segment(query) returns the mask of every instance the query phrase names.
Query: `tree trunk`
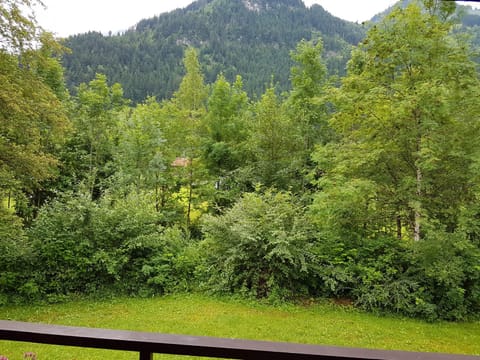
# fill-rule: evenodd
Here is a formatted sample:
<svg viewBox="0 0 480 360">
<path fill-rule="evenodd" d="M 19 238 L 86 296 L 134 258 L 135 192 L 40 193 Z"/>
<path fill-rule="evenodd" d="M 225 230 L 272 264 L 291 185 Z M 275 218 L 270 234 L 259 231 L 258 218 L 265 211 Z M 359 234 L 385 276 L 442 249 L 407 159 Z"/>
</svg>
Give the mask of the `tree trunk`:
<svg viewBox="0 0 480 360">
<path fill-rule="evenodd" d="M 397 237 L 400 241 L 402 238 L 402 222 L 400 214 L 399 216 L 398 214 L 396 218 L 397 233 Z"/>
<path fill-rule="evenodd" d="M 159 182 L 159 175 L 157 174 L 155 174 L 155 206 L 156 212 L 158 212 L 160 211 L 160 207 Z"/>
<path fill-rule="evenodd" d="M 193 195 L 193 159 L 191 159 L 189 164 L 190 168 L 189 173 L 189 192 L 188 201 L 187 216 L 186 220 L 187 228 L 190 228 L 190 220 L 191 210 Z"/>
<path fill-rule="evenodd" d="M 414 211 L 414 240 L 419 242 L 421 233 L 421 211 L 422 184 L 423 176 L 422 171 L 418 163 L 419 159 L 419 155 L 421 151 L 422 147 L 422 135 L 421 112 L 418 108 L 414 110 L 414 116 L 416 120 L 417 133 L 416 156 L 416 165 L 415 163 L 416 171 L 416 201 Z"/>
<path fill-rule="evenodd" d="M 421 187 L 422 183 L 422 174 L 421 169 L 417 167 L 417 172 L 416 176 L 417 188 L 416 192 L 417 198 L 417 202 L 415 210 L 414 235 L 414 240 L 419 242 L 420 238 L 421 227 L 420 223 L 421 221 L 420 204 L 420 200 L 422 193 Z"/>
</svg>

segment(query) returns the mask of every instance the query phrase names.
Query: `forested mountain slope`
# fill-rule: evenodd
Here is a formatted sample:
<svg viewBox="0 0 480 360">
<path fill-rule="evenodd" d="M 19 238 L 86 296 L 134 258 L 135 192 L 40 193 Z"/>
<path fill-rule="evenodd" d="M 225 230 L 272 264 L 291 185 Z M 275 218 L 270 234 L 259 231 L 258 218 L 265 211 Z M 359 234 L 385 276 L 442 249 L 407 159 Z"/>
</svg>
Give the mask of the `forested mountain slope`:
<svg viewBox="0 0 480 360">
<path fill-rule="evenodd" d="M 220 72 L 232 81 L 238 73 L 244 78 L 245 88 L 251 95 L 263 94 L 264 88 L 274 80 L 282 91 L 288 88 L 291 63 L 289 54 L 300 40 L 320 37 L 324 40 L 326 60 L 330 73 L 343 73 L 352 45 L 356 45 L 364 36 L 365 30 L 362 26 L 336 18 L 317 5 L 307 8 L 301 0 L 199 0 L 184 9 L 180 9 L 141 21 L 131 29 L 122 34 L 107 36 L 94 32 L 72 36 L 64 42 L 73 52 L 64 58 L 68 86 L 72 89 L 81 83 L 90 81 L 97 72 L 106 74 L 111 81 L 121 83 L 125 90 L 125 96 L 136 102 L 141 101 L 150 94 L 160 99 L 169 97 L 178 86 L 183 75 L 182 59 L 186 46 L 198 48 L 207 83 L 213 83 Z"/>
</svg>

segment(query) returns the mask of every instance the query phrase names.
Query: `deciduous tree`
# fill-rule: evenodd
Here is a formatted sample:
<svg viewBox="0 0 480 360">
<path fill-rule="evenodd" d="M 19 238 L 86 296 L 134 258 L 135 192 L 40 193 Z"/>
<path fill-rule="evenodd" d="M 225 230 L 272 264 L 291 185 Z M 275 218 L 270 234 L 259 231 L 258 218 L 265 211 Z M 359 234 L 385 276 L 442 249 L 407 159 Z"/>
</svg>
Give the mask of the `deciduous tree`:
<svg viewBox="0 0 480 360">
<path fill-rule="evenodd" d="M 293 186 L 297 187 L 298 178 L 302 176 L 297 172 L 300 161 L 299 152 L 299 144 L 301 144 L 301 139 L 298 128 L 292 119 L 287 116 L 285 109 L 281 100 L 276 93 L 273 85 L 264 94 L 254 108 L 254 114 L 250 128 L 250 132 L 247 146 L 253 157 L 252 166 L 252 172 L 253 177 L 251 181 L 262 184 L 268 187 L 274 187 L 285 190 Z"/>
<path fill-rule="evenodd" d="M 395 234 L 400 238 L 406 235 L 417 240 L 422 239 L 422 224 L 433 223 L 452 232 L 456 228 L 458 215 L 462 206 L 472 201 L 472 165 L 478 149 L 479 125 L 478 117 L 480 106 L 477 100 L 480 87 L 477 72 L 467 44 L 450 33 L 453 24 L 438 15 L 438 11 L 425 12 L 417 5 L 413 4 L 404 9 L 398 8 L 371 29 L 362 44 L 353 52 L 347 75 L 334 97 L 337 110 L 330 123 L 340 138 L 340 142 L 317 149 L 315 156 L 319 164 L 319 173 L 325 172 L 320 184 L 324 191 L 317 199 L 317 205 L 322 207 L 319 201 L 334 201 L 328 204 L 331 209 L 335 208 L 335 193 L 354 190 L 364 194 L 357 216 L 351 218 L 357 229 L 368 229 L 369 233 L 385 232 Z"/>
<path fill-rule="evenodd" d="M 95 78 L 87 84 L 80 84 L 76 100 L 74 121 L 75 129 L 75 134 L 70 145 L 74 155 L 73 162 L 74 174 L 70 175 L 85 180 L 85 184 L 92 198 L 98 198 L 98 192 L 102 186 L 102 179 L 107 178 L 110 173 L 106 166 L 112 159 L 115 141 L 118 134 L 118 116 L 128 102 L 123 96 L 123 90 L 119 83 L 109 86 L 105 75 L 97 74 Z"/>
<path fill-rule="evenodd" d="M 42 182 L 56 175 L 58 162 L 54 154 L 57 145 L 62 142 L 64 136 L 69 127 L 65 109 L 62 103 L 63 99 L 57 91 L 63 84 L 63 74 L 59 71 L 60 67 L 57 55 L 62 51 L 61 47 L 50 35 L 43 33 L 36 23 L 31 8 L 40 2 L 23 0 L 1 0 L 0 5 L 0 81 L 1 85 L 0 90 L 0 200 L 15 194 L 18 211 L 22 201 L 27 202 L 24 194 L 30 194 L 40 188 Z M 23 209 L 24 216 L 29 212 Z M 53 84 L 55 79 L 57 90 Z"/>
</svg>

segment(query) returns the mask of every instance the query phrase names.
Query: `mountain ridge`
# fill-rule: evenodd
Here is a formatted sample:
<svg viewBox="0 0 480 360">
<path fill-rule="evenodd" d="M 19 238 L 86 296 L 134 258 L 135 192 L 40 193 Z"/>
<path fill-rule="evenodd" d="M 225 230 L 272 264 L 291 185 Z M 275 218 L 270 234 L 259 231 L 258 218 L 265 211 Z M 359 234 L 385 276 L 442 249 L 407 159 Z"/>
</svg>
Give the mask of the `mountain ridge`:
<svg viewBox="0 0 480 360">
<path fill-rule="evenodd" d="M 326 60 L 331 73 L 343 73 L 350 49 L 363 38 L 365 30 L 361 25 L 342 20 L 330 14 L 319 5 L 305 6 L 303 0 L 198 0 L 186 7 L 139 21 L 133 28 L 121 34 L 107 36 L 94 32 L 72 36 L 65 40 L 65 45 L 72 50 L 72 54 L 66 55 L 63 61 L 65 67 L 68 86 L 72 90 L 81 83 L 90 81 L 98 73 L 105 73 L 111 81 L 122 83 L 127 97 L 138 103 L 148 96 L 155 96 L 159 99 L 169 98 L 176 89 L 183 75 L 182 60 L 185 47 L 190 46 L 197 47 L 207 82 L 212 83 L 220 72 L 232 81 L 238 74 L 243 77 L 246 90 L 252 95 L 259 95 L 272 80 L 278 84 L 280 90 L 288 90 L 291 63 L 289 53 L 301 39 L 312 40 L 320 37 L 324 40 Z"/>
</svg>

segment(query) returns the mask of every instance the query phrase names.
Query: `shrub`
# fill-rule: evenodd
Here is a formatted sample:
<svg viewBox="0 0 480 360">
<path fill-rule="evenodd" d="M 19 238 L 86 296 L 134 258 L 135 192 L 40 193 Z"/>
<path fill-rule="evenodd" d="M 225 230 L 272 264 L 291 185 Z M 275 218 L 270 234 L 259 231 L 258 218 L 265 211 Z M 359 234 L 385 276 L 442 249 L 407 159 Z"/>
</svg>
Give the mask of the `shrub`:
<svg viewBox="0 0 480 360">
<path fill-rule="evenodd" d="M 419 310 L 426 306 L 435 310 L 429 314 L 431 320 L 441 319 L 452 320 L 464 320 L 470 316 L 480 313 L 480 249 L 472 241 L 467 238 L 468 234 L 461 231 L 450 233 L 439 230 L 430 230 L 423 241 L 415 244 L 414 265 L 415 276 L 423 290 L 417 301 L 421 306 Z M 424 315 L 419 311 L 418 315 Z"/>
<path fill-rule="evenodd" d="M 416 278 L 410 277 L 407 273 L 411 266 L 411 241 L 385 236 L 380 236 L 373 238 L 365 238 L 357 250 L 354 267 L 356 287 L 351 291 L 357 305 L 367 310 L 383 311 L 407 314 L 412 314 L 416 301 L 416 292 L 420 289 Z"/>
<path fill-rule="evenodd" d="M 0 277 L 0 305 L 20 296 L 26 297 L 28 299 L 34 295 L 36 289 L 25 285 L 26 279 L 30 274 L 30 264 L 32 260 L 31 248 L 30 248 L 23 230 L 21 219 L 14 214 L 5 210 L 0 204 L 0 262 L 1 266 Z"/>
<path fill-rule="evenodd" d="M 82 197 L 67 197 L 43 208 L 29 233 L 35 253 L 35 273 L 32 284 L 37 286 L 42 296 L 48 299 L 62 299 L 62 295 L 74 293 L 93 294 L 106 290 L 131 294 L 155 292 L 164 292 L 175 284 L 175 261 L 186 245 L 185 240 L 179 231 L 166 229 L 160 226 L 162 215 L 156 211 L 147 195 L 130 195 L 122 200 L 105 198 L 98 203 Z"/>
<path fill-rule="evenodd" d="M 330 238 L 317 240 L 314 250 L 316 262 L 315 270 L 318 283 L 318 293 L 323 296 L 334 298 L 345 298 L 350 299 L 358 306 L 369 311 L 377 311 L 401 313 L 411 315 L 416 302 L 416 293 L 419 288 L 418 282 L 407 273 L 411 266 L 411 258 L 410 243 L 386 236 L 378 236 L 352 241 L 343 241 Z"/>
<path fill-rule="evenodd" d="M 306 291 L 307 278 L 310 272 L 309 261 L 312 236 L 310 226 L 306 220 L 304 209 L 290 193 L 268 190 L 263 193 L 258 190 L 253 193 L 247 193 L 229 210 L 224 215 L 207 217 L 204 223 L 205 240 L 202 244 L 205 260 L 204 272 L 208 273 L 208 287 L 218 291 L 235 292 L 257 297 L 272 297 L 283 298 Z"/>
</svg>

